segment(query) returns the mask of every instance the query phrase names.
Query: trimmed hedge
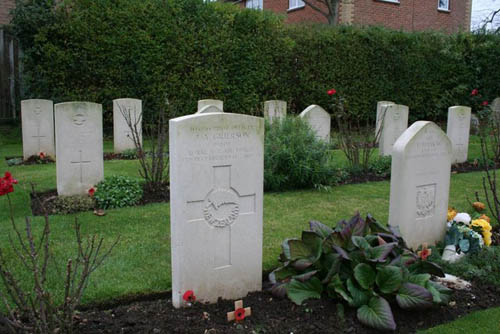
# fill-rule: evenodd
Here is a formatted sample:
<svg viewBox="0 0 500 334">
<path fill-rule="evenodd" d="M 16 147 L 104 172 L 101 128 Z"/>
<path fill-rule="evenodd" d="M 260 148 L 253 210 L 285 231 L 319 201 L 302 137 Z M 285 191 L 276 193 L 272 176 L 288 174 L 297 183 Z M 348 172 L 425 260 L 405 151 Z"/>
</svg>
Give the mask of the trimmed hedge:
<svg viewBox="0 0 500 334">
<path fill-rule="evenodd" d="M 288 101 L 291 113 L 296 113 L 313 103 L 328 108 L 326 89 L 334 88 L 347 99 L 347 108 L 352 114 L 374 116 L 376 100 L 391 100 L 410 106 L 410 119 L 445 120 L 448 106 L 459 104 L 469 104 L 469 92 L 475 87 L 490 98 L 500 95 L 500 71 L 495 67 L 500 57 L 500 36 L 467 34 L 449 35 L 433 32 L 409 33 L 376 28 L 283 25 L 282 18 L 269 12 L 241 9 L 231 4 L 205 3 L 201 0 L 74 0 L 55 5 L 55 0 L 30 0 L 19 2 L 14 14 L 13 27 L 20 39 L 25 52 L 24 67 L 27 97 L 51 98 L 56 102 L 71 100 L 89 100 L 104 104 L 106 121 L 111 122 L 112 99 L 123 97 L 143 98 L 146 119 L 151 117 L 167 95 L 175 107 L 170 112 L 170 117 L 194 113 L 198 99 L 213 98 L 224 100 L 225 111 L 261 115 L 262 102 L 269 99 L 282 99 Z"/>
</svg>

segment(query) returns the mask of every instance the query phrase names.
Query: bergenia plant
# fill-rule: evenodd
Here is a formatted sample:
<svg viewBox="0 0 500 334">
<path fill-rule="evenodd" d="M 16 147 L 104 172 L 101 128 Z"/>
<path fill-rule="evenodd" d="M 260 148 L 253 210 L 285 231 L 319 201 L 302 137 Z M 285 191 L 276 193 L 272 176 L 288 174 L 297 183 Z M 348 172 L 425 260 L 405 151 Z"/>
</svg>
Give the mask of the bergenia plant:
<svg viewBox="0 0 500 334">
<path fill-rule="evenodd" d="M 282 252 L 279 259 L 283 264 L 268 276 L 273 285 L 271 292 L 280 297 L 286 296 L 299 305 L 308 298 L 320 298 L 325 292 L 330 298 L 341 299 L 357 309 L 357 318 L 365 325 L 384 330 L 394 330 L 396 326 L 390 304 L 395 303 L 404 309 L 417 309 L 429 307 L 434 303 L 446 303 L 449 298 L 450 290 L 430 280 L 432 275 L 443 277 L 444 273 L 440 267 L 427 260 L 428 251 L 423 249 L 420 256 L 408 249 L 397 228 L 384 226 L 369 215 L 363 220 L 358 213 L 348 221 L 342 220 L 333 228 L 316 221 L 311 221 L 309 230 L 303 231 L 301 239 L 286 239 L 282 244 Z"/>
</svg>

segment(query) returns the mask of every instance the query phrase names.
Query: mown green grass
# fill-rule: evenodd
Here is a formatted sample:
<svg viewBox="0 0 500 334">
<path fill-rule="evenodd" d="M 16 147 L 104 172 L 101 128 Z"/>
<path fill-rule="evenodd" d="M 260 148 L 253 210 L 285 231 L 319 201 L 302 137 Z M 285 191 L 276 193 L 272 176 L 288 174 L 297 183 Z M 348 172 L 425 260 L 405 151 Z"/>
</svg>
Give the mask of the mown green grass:
<svg viewBox="0 0 500 334">
<path fill-rule="evenodd" d="M 468 334 L 472 333 L 489 334 L 500 334 L 500 308 L 493 308 L 487 310 L 475 312 L 453 322 L 441 325 L 420 333 L 431 334 Z"/>
<path fill-rule="evenodd" d="M 55 261 L 51 264 L 48 282 L 57 298 L 62 299 L 58 292 L 62 285 L 63 269 L 68 258 L 73 257 L 75 252 L 73 221 L 77 216 L 84 234 L 96 233 L 105 239 L 105 246 L 109 246 L 119 236 L 120 241 L 104 265 L 93 274 L 84 298 L 83 303 L 107 301 L 111 298 L 169 290 L 171 285 L 169 204 L 165 203 L 107 211 L 107 216 L 98 217 L 89 212 L 63 216 L 51 216 L 52 246 Z M 352 216 L 355 211 L 360 211 L 363 215 L 370 213 L 384 224 L 388 217 L 389 195 L 389 181 L 332 187 L 326 191 L 308 190 L 264 194 L 264 234 L 263 267 L 267 272 L 276 266 L 282 240 L 288 237 L 298 237 L 310 220 L 318 220 L 332 226 L 339 220 Z M 22 154 L 22 147 L 17 136 L 20 132 L 10 129 L 10 137 L 0 136 L 0 174 L 9 169 L 19 182 L 11 196 L 17 226 L 22 230 L 25 216 L 30 216 L 30 182 L 35 183 L 38 191 L 56 188 L 56 177 L 55 164 L 7 167 L 3 157 Z M 450 204 L 457 208 L 468 208 L 467 196 L 472 197 L 475 191 L 481 189 L 481 173 L 453 174 L 451 185 Z M 9 235 L 13 236 L 7 208 L 7 197 L 3 195 L 0 199 L 0 245 L 11 261 L 9 263 L 25 286 L 29 288 L 29 274 L 23 271 L 9 244 Z M 125 175 L 138 178 L 138 161 L 105 161 L 105 175 Z M 32 218 L 34 233 L 40 233 L 42 226 L 42 217 Z M 105 150 L 111 150 L 112 143 L 107 140 Z M 334 155 L 341 159 L 342 153 L 338 151 Z"/>
</svg>

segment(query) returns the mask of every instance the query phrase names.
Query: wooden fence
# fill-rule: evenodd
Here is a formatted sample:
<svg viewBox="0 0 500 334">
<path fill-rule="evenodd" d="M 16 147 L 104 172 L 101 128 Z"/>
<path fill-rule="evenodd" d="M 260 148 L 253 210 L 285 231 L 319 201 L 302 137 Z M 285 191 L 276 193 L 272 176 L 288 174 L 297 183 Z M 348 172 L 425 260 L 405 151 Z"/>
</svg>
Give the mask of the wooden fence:
<svg viewBox="0 0 500 334">
<path fill-rule="evenodd" d="M 20 51 L 18 42 L 11 34 L 0 28 L 0 121 L 11 120 L 17 119 L 19 114 L 18 102 L 20 98 L 20 68 L 19 57 Z"/>
</svg>

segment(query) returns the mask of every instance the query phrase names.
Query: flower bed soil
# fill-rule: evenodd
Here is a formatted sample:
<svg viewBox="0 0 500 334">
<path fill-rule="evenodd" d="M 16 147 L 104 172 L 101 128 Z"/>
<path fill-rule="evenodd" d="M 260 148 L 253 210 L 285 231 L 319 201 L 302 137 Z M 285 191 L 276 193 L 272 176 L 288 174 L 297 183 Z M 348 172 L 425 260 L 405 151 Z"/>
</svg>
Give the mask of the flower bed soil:
<svg viewBox="0 0 500 334">
<path fill-rule="evenodd" d="M 34 165 L 45 164 L 49 164 L 56 163 L 54 162 L 56 161 L 49 157 L 42 159 L 36 156 L 31 156 L 26 160 L 22 160 L 24 161 L 18 165 Z M 8 156 L 10 157 L 5 157 L 5 160 L 18 159 L 23 159 L 23 156 Z"/>
<path fill-rule="evenodd" d="M 111 153 L 105 152 L 103 156 L 103 158 L 105 161 L 110 160 L 134 160 L 138 158 L 136 157 L 131 157 L 128 155 L 124 155 L 120 153 Z"/>
<path fill-rule="evenodd" d="M 254 292 L 243 298 L 244 306 L 252 308 L 252 315 L 240 323 L 227 322 L 226 313 L 234 310 L 234 301 L 220 300 L 217 304 L 208 305 L 197 303 L 190 307 L 182 309 L 174 309 L 171 304 L 171 294 L 167 293 L 117 300 L 104 304 L 84 307 L 78 316 L 75 333 L 222 333 L 371 333 L 382 333 L 362 325 L 356 320 L 356 310 L 345 306 L 344 315 L 339 314 L 337 305 L 338 301 L 324 298 L 317 300 L 309 300 L 298 306 L 286 299 L 276 299 L 268 292 Z M 396 333 L 414 333 L 418 330 L 426 329 L 440 324 L 449 322 L 474 311 L 500 306 L 500 287 L 486 286 L 478 283 L 469 291 L 456 291 L 451 298 L 449 306 L 435 306 L 430 309 L 414 311 L 403 311 L 396 306 L 392 307 L 397 325 Z"/>
<path fill-rule="evenodd" d="M 51 213 L 54 212 L 54 203 L 58 196 L 57 194 L 57 190 L 50 190 L 42 192 L 37 192 L 34 194 L 30 194 L 31 202 L 31 208 L 33 216 L 41 216 L 45 215 L 45 212 Z M 159 189 L 153 189 L 144 183 L 143 188 L 143 196 L 137 205 L 144 205 L 152 203 L 168 202 L 170 197 L 169 192 L 169 187 L 168 183 L 164 183 Z M 76 211 L 71 213 L 82 212 L 80 211 Z"/>
</svg>

